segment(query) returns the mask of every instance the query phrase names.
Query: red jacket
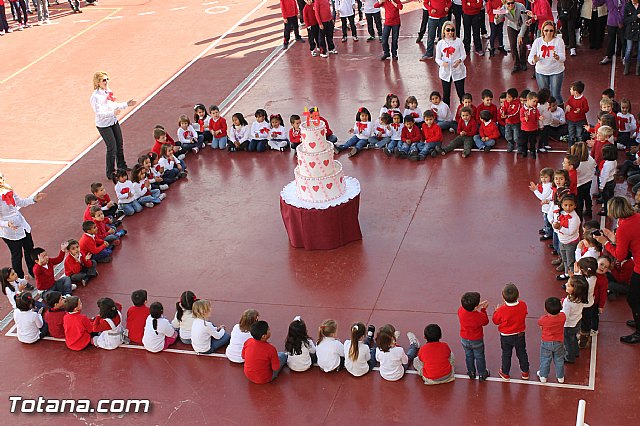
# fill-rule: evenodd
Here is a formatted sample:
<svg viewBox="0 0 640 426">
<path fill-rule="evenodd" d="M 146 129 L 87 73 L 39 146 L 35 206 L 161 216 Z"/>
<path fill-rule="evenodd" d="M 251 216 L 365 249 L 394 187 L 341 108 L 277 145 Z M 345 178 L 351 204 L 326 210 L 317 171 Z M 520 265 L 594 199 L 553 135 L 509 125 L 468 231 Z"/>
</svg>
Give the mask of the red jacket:
<svg viewBox="0 0 640 426">
<path fill-rule="evenodd" d="M 581 98 L 577 99 L 573 96 L 569 97 L 565 104 L 565 117 L 567 121 L 576 122 L 582 121 L 586 121 L 586 114 L 589 110 L 588 102 L 584 94 Z M 580 110 L 579 112 L 575 112 L 576 108 Z"/>
<path fill-rule="evenodd" d="M 110 197 L 107 192 L 102 199 L 98 197 L 98 199 L 99 203 L 101 207 L 106 207 L 111 201 Z"/>
<path fill-rule="evenodd" d="M 476 113 L 475 117 L 478 122 L 481 122 L 480 115 L 481 112 L 486 110 L 490 112 L 491 113 L 492 121 L 498 122 L 499 118 L 498 110 L 497 106 L 492 103 L 489 107 L 485 106 L 483 102 L 476 107 Z"/>
<path fill-rule="evenodd" d="M 227 123 L 225 118 L 221 117 L 216 121 L 214 121 L 213 118 L 210 120 L 209 125 L 210 130 L 214 138 L 221 138 L 227 136 Z M 219 135 L 214 132 L 218 130 L 222 131 Z M 290 0 L 293 1 L 295 4 L 295 0 Z"/>
<path fill-rule="evenodd" d="M 403 127 L 401 135 L 401 141 L 408 143 L 414 143 L 422 141 L 422 136 L 419 127 L 415 124 L 410 131 L 407 126 Z"/>
<path fill-rule="evenodd" d="M 330 5 L 328 0 L 315 0 L 314 4 L 315 6 L 314 10 L 316 19 L 318 22 L 320 24 L 334 20 L 333 18 Z"/>
<path fill-rule="evenodd" d="M 497 124 L 493 121 L 488 122 L 488 125 L 481 121 L 479 128 L 479 135 L 482 137 L 486 137 L 490 139 L 496 140 L 500 138 L 500 133 Z"/>
<path fill-rule="evenodd" d="M 428 143 L 433 142 L 442 142 L 443 138 L 442 131 L 440 127 L 435 123 L 430 126 L 423 122 L 422 131 L 424 137 L 424 141 Z"/>
<path fill-rule="evenodd" d="M 637 213 L 627 218 L 620 218 L 618 221 L 618 227 L 616 231 L 616 245 L 607 242 L 604 247 L 606 251 L 613 255 L 617 260 L 622 261 L 627 258 L 629 250 L 636 259 L 640 254 L 640 214 Z M 634 265 L 634 272 L 640 273 L 640 261 Z"/>
<path fill-rule="evenodd" d="M 64 269 L 65 275 L 69 276 L 80 273 L 82 271 L 82 267 L 91 267 L 92 263 L 90 259 L 86 259 L 86 255 L 81 252 L 80 255 L 80 263 L 71 255 L 67 255 L 64 261 Z"/>
<path fill-rule="evenodd" d="M 447 16 L 452 3 L 452 0 L 423 0 L 423 4 L 429 13 L 429 17 L 437 19 L 443 18 Z"/>
<path fill-rule="evenodd" d="M 79 351 L 87 347 L 91 341 L 91 333 L 93 330 L 92 324 L 88 317 L 78 312 L 79 313 L 67 313 L 63 319 L 65 338 L 66 344 L 69 349 Z"/>
<path fill-rule="evenodd" d="M 475 310 L 470 312 L 461 306 L 458 310 L 458 314 L 460 325 L 460 337 L 469 340 L 483 340 L 483 327 L 489 323 L 488 316 L 485 309 L 478 311 Z"/>
<path fill-rule="evenodd" d="M 604 308 L 607 300 L 608 280 L 606 275 L 597 273 L 596 276 L 597 277 L 594 292 L 594 300 L 596 305 L 600 308 Z"/>
<path fill-rule="evenodd" d="M 297 132 L 293 127 L 289 129 L 289 142 L 293 144 L 296 144 L 301 143 L 301 130 L 297 130 Z"/>
<path fill-rule="evenodd" d="M 502 107 L 505 117 L 505 124 L 520 124 L 520 113 L 521 105 L 519 99 L 515 99 L 511 102 L 505 101 Z"/>
<path fill-rule="evenodd" d="M 530 132 L 537 131 L 539 126 L 539 122 L 540 114 L 538 108 L 530 108 L 526 106 L 522 106 L 520 110 L 520 116 L 521 130 Z"/>
<path fill-rule="evenodd" d="M 54 266 L 60 263 L 64 260 L 65 253 L 61 250 L 56 258 L 50 258 L 46 268 L 38 264 L 34 264 L 33 270 L 36 283 L 37 290 L 47 290 L 51 288 L 55 282 L 54 271 Z"/>
<path fill-rule="evenodd" d="M 545 314 L 538 319 L 538 324 L 542 330 L 541 340 L 547 342 L 564 342 L 564 326 L 566 319 L 565 313 L 561 312 L 556 315 Z"/>
<path fill-rule="evenodd" d="M 175 142 L 168 134 L 166 135 L 167 139 L 164 143 L 162 143 L 156 139 L 151 151 L 155 153 L 159 156 L 160 156 L 161 150 L 163 144 L 168 144 L 174 146 L 175 146 Z"/>
<path fill-rule="evenodd" d="M 629 285 L 629 282 L 635 267 L 635 263 L 633 259 L 628 259 L 621 262 L 616 260 L 612 266 L 611 270 L 611 274 L 616 282 Z"/>
<path fill-rule="evenodd" d="M 464 14 L 469 15 L 475 15 L 481 12 L 483 4 L 483 0 L 462 0 L 462 9 Z"/>
<path fill-rule="evenodd" d="M 518 304 L 514 306 L 503 305 L 496 309 L 492 318 L 493 323 L 497 325 L 500 333 L 507 335 L 517 334 L 525 331 L 526 327 L 525 321 L 528 312 L 526 303 L 524 301 L 520 300 Z"/>
<path fill-rule="evenodd" d="M 478 125 L 474 118 L 470 118 L 470 120 L 465 124 L 464 120 L 461 118 L 457 120 L 457 132 L 460 136 L 461 131 L 466 131 L 465 137 L 472 137 L 478 133 Z"/>
<path fill-rule="evenodd" d="M 89 234 L 84 233 L 81 237 L 79 241 L 80 248 L 82 253 L 91 253 L 95 255 L 99 253 L 107 247 L 104 241 L 100 239 L 95 235 L 93 239 Z"/>
<path fill-rule="evenodd" d="M 304 23 L 306 27 L 311 27 L 319 24 L 315 15 L 315 10 L 313 4 L 306 4 L 303 10 L 303 17 Z"/>
<path fill-rule="evenodd" d="M 48 309 L 44 314 L 44 319 L 47 323 L 50 336 L 56 338 L 65 338 L 64 327 L 63 320 L 66 315 L 66 311 L 63 309 L 55 310 L 57 309 Z"/>
<path fill-rule="evenodd" d="M 296 0 L 280 0 L 280 6 L 282 14 L 282 17 L 286 19 L 286 18 L 293 17 L 298 15 L 298 8 Z"/>
<path fill-rule="evenodd" d="M 106 224 L 105 221 L 100 221 L 94 220 L 95 225 L 96 224 L 98 231 L 96 235 L 96 236 L 98 240 L 102 240 L 104 241 L 107 236 L 111 234 L 108 233 L 109 229 Z"/>
<path fill-rule="evenodd" d="M 549 20 L 553 22 L 555 21 L 552 13 L 551 7 L 548 2 L 542 1 L 535 1 L 531 9 L 534 14 L 537 18 L 537 25 L 539 30 L 542 30 L 542 27 L 545 21 Z"/>
<path fill-rule="evenodd" d="M 383 4 L 376 2 L 374 5 L 375 8 L 383 7 L 385 11 L 385 18 L 384 25 L 389 26 L 396 26 L 401 24 L 399 11 L 403 9 L 403 5 L 401 0 L 386 0 Z"/>
</svg>

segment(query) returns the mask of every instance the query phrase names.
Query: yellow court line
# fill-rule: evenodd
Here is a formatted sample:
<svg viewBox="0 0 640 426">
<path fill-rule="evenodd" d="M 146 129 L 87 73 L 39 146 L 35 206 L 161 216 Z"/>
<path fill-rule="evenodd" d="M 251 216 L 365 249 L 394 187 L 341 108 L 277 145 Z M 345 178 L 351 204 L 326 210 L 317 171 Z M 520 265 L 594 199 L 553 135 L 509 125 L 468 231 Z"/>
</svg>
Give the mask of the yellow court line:
<svg viewBox="0 0 640 426">
<path fill-rule="evenodd" d="M 103 10 L 114 10 L 111 13 L 78 33 L 64 42 L 32 62 L 17 71 L 0 82 L 0 84 L 4 84 L 11 79 L 39 62 L 77 38 L 90 30 L 108 18 L 122 10 L 122 8 L 112 9 L 114 8 L 103 8 Z"/>
</svg>

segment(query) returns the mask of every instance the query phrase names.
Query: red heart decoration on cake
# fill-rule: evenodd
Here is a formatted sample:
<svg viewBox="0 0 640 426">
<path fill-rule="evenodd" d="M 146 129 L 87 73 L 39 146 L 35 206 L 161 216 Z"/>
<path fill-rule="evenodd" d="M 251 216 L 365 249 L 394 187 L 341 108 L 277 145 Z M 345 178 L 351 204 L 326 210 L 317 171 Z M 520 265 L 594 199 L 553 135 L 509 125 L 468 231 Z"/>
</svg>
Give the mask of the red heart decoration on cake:
<svg viewBox="0 0 640 426">
<path fill-rule="evenodd" d="M 319 186 L 314 186 L 312 187 L 315 192 L 317 192 L 319 190 Z"/>
<path fill-rule="evenodd" d="M 301 189 L 304 191 L 306 191 L 306 186 L 301 186 Z"/>
<path fill-rule="evenodd" d="M 331 189 L 333 185 L 332 183 L 327 183 L 329 184 L 326 184 L 327 189 L 331 190 L 329 189 Z"/>
<path fill-rule="evenodd" d="M 324 160 L 323 163 L 325 167 L 328 166 L 329 162 L 329 160 Z"/>
<path fill-rule="evenodd" d="M 301 135 L 302 139 L 306 139 L 306 134 L 305 133 L 301 133 Z"/>
<path fill-rule="evenodd" d="M 341 184 L 343 182 L 343 178 L 341 175 L 340 180 Z"/>
<path fill-rule="evenodd" d="M 301 165 L 302 163 L 302 161 L 300 160 L 298 160 L 298 164 Z"/>
<path fill-rule="evenodd" d="M 323 137 L 325 135 L 325 131 L 323 128 L 320 132 Z"/>
<path fill-rule="evenodd" d="M 315 162 L 310 162 L 309 165 L 311 168 L 314 168 L 316 164 Z"/>
<path fill-rule="evenodd" d="M 316 147 L 316 143 L 314 142 L 310 142 L 312 143 L 309 143 L 310 148 L 312 148 L 312 149 Z"/>
</svg>

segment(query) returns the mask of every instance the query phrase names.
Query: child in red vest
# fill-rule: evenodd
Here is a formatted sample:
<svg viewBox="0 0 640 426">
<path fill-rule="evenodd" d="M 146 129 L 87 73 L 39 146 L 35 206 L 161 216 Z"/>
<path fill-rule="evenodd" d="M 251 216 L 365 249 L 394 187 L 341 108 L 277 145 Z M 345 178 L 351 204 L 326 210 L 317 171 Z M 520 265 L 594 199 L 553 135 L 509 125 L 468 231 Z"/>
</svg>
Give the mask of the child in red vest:
<svg viewBox="0 0 640 426">
<path fill-rule="evenodd" d="M 502 294 L 504 304 L 498 306 L 492 318 L 494 324 L 498 325 L 502 351 L 502 366 L 499 372 L 500 377 L 505 381 L 510 381 L 510 373 L 512 352 L 514 348 L 519 362 L 523 380 L 529 380 L 529 362 L 526 347 L 525 331 L 526 327 L 525 321 L 528 312 L 526 302 L 519 300 L 519 291 L 515 284 L 509 283 L 504 288 Z"/>
<path fill-rule="evenodd" d="M 267 341 L 271 335 L 268 323 L 261 320 L 252 324 L 250 330 L 252 338 L 246 341 L 242 350 L 242 357 L 244 360 L 244 372 L 246 377 L 254 383 L 259 384 L 269 383 L 277 377 L 287 363 L 288 354 L 281 352 L 277 352 L 276 348 Z"/>
</svg>

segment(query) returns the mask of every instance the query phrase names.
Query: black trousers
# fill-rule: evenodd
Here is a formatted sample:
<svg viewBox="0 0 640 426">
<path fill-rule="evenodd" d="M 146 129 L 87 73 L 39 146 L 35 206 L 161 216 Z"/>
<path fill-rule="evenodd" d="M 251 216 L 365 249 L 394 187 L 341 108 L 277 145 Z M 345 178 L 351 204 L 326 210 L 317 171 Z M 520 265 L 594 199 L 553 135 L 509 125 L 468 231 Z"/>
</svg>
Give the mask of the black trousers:
<svg viewBox="0 0 640 426">
<path fill-rule="evenodd" d="M 425 9 L 422 9 L 422 17 L 420 27 L 417 38 L 422 39 L 427 29 L 428 19 L 429 21 L 429 11 Z"/>
<path fill-rule="evenodd" d="M 119 124 L 116 120 L 116 123 L 108 127 L 97 127 L 98 130 L 106 145 L 106 175 L 108 179 L 112 179 L 116 163 L 118 169 L 126 169 L 127 165 L 124 157 L 122 132 Z"/>
<path fill-rule="evenodd" d="M 381 13 L 379 12 L 375 12 L 377 13 L 365 14 L 367 22 L 367 26 L 368 32 L 371 37 L 375 37 L 374 24 L 375 22 L 375 28 L 378 34 L 378 38 L 382 36 L 382 28 Z"/>
<path fill-rule="evenodd" d="M 320 30 L 320 38 L 326 41 L 327 50 L 330 51 L 335 49 L 335 46 L 333 40 L 334 25 L 334 21 L 330 20 L 322 23 L 324 28 Z"/>
<path fill-rule="evenodd" d="M 460 36 L 461 21 L 463 13 L 461 5 L 457 5 L 452 3 L 449 16 L 453 16 L 454 21 L 455 19 L 456 37 Z"/>
<path fill-rule="evenodd" d="M 443 96 L 443 100 L 447 105 L 451 105 L 450 101 L 450 97 L 452 81 L 450 80 L 448 81 L 442 80 Z M 457 81 L 453 82 L 455 86 L 456 92 L 459 99 L 460 103 L 464 94 L 464 90 L 465 78 Z"/>
<path fill-rule="evenodd" d="M 299 32 L 298 20 L 296 16 L 291 17 L 287 17 L 287 21 L 284 25 L 284 44 L 288 44 L 290 40 L 290 36 L 292 29 L 296 39 L 301 39 Z"/>
<path fill-rule="evenodd" d="M 558 19 L 562 22 L 562 37 L 564 42 L 567 47 L 572 48 L 576 48 L 576 33 L 577 9 L 573 9 L 569 10 L 569 13 L 566 19 L 562 18 Z"/>
<path fill-rule="evenodd" d="M 624 51 L 622 38 L 624 29 L 616 26 L 611 26 L 607 25 L 607 35 L 608 39 L 606 55 L 610 57 L 610 58 L 614 58 L 616 54 L 616 51 Z M 615 46 L 617 41 L 617 47 Z"/>
<path fill-rule="evenodd" d="M 474 15 L 463 14 L 463 18 L 464 34 L 463 42 L 465 49 L 468 54 L 470 51 L 471 39 L 473 35 L 473 42 L 475 51 L 482 51 L 482 45 L 480 35 L 480 31 L 482 15 L 483 14 L 479 13 Z"/>
<path fill-rule="evenodd" d="M 513 29 L 507 26 L 507 33 L 511 50 L 511 55 L 514 62 L 514 68 L 523 66 L 521 65 L 526 65 L 527 58 L 526 51 L 526 42 L 525 44 L 524 39 L 522 45 L 518 45 L 518 37 L 519 31 Z"/>
<path fill-rule="evenodd" d="M 350 15 L 352 16 L 344 17 L 340 17 L 342 25 L 342 32 L 343 38 L 347 38 L 347 22 L 351 28 L 351 32 L 353 37 L 357 37 L 357 33 L 355 23 L 355 15 Z"/>
<path fill-rule="evenodd" d="M 305 0 L 297 0 L 297 3 L 299 12 L 299 16 L 300 24 L 302 24 L 304 23 L 303 18 L 303 10 L 306 5 L 306 4 Z"/>
<path fill-rule="evenodd" d="M 527 153 L 528 148 L 530 152 L 534 153 L 536 152 L 537 138 L 538 130 L 531 131 L 527 131 L 521 130 L 520 133 L 520 139 L 518 144 L 520 153 Z"/>
<path fill-rule="evenodd" d="M 79 283 L 84 280 L 88 281 L 92 278 L 96 277 L 98 275 L 97 270 L 97 263 L 95 260 L 91 260 L 93 266 L 89 267 L 83 266 L 81 272 L 76 274 L 72 274 L 70 277 L 72 283 Z"/>
<path fill-rule="evenodd" d="M 320 37 L 320 30 L 318 25 L 314 25 L 307 28 L 308 34 L 308 38 L 311 51 L 315 51 L 316 47 L 320 49 L 322 52 L 326 51 L 326 45 L 323 38 Z"/>
<path fill-rule="evenodd" d="M 590 49 L 601 49 L 604 38 L 604 33 L 606 25 L 607 17 L 606 15 L 602 17 L 598 17 L 598 11 L 592 12 L 592 17 L 589 21 L 588 25 L 589 31 L 589 41 Z"/>
<path fill-rule="evenodd" d="M 592 212 L 592 200 L 590 192 L 591 186 L 591 181 L 588 182 L 582 185 L 578 186 L 577 191 L 578 189 L 577 198 L 576 213 L 582 218 L 584 212 Z"/>
<path fill-rule="evenodd" d="M 31 258 L 31 254 L 34 248 L 34 244 L 30 233 L 26 233 L 25 237 L 19 240 L 11 240 L 4 238 L 3 239 L 10 251 L 12 268 L 20 278 L 24 278 L 23 261 L 23 251 L 29 274 L 33 277 L 33 267 L 35 263 Z"/>
<path fill-rule="evenodd" d="M 640 333 L 640 273 L 634 272 L 631 277 L 630 282 L 629 291 L 627 301 L 632 311 L 633 317 L 636 323 L 636 333 Z"/>
<path fill-rule="evenodd" d="M 3 7 L 1 8 L 0 9 L 0 30 L 5 31 L 5 33 L 8 32 L 9 28 L 8 22 L 6 17 L 5 8 Z"/>
<path fill-rule="evenodd" d="M 519 365 L 522 372 L 528 373 L 530 368 L 526 346 L 525 333 L 523 332 L 515 335 L 505 336 L 500 336 L 502 355 L 502 372 L 507 375 L 510 374 L 512 353 L 514 348 L 519 361 Z"/>
</svg>

